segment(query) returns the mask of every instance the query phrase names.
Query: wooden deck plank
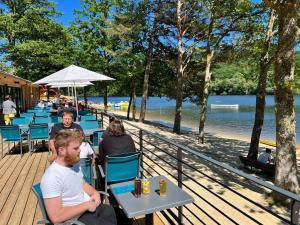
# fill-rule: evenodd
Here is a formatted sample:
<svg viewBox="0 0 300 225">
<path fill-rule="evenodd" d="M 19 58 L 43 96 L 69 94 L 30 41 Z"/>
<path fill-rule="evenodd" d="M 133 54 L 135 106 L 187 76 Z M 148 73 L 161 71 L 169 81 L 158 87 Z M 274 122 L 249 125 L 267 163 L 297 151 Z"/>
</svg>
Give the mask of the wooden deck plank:
<svg viewBox="0 0 300 225">
<path fill-rule="evenodd" d="M 42 219 L 42 215 L 39 207 L 37 199 L 32 191 L 31 190 L 23 213 L 22 219 L 20 223 L 22 225 L 28 225 L 37 224 L 37 220 Z M 40 182 L 42 176 L 45 170 L 48 165 L 49 164 L 47 160 L 48 156 L 48 153 L 40 153 L 42 154 L 42 158 L 41 159 L 34 178 L 32 185 L 36 183 Z"/>
<path fill-rule="evenodd" d="M 3 174 L 0 179 L 0 197 L 2 196 L 2 192 L 9 186 L 10 187 L 12 187 L 15 181 L 16 178 L 17 180 L 17 177 L 22 168 L 24 163 L 26 162 L 27 156 L 22 157 L 22 158 L 19 156 L 17 156 L 11 164 L 10 163 L 8 168 L 2 168 L 0 172 Z M 1 204 L 2 200 L 0 203 L 0 212 L 1 210 Z M 1 200 L 3 199 L 1 198 L 0 198 Z M 15 156 L 10 156 L 13 157 Z"/>
<path fill-rule="evenodd" d="M 33 160 L 36 157 L 29 157 L 28 153 L 21 158 L 20 164 L 24 162 L 21 161 L 25 161 L 25 165 L 17 167 L 21 168 L 19 173 L 15 173 L 12 175 L 13 179 L 10 179 L 12 185 L 6 185 L 4 191 L 1 192 L 2 197 L 1 195 L 0 199 L 6 199 L 6 200 L 2 202 L 4 203 L 0 202 L 1 213 L 0 211 L 0 219 L 1 217 L 0 225 L 6 225 L 10 217 L 12 211 L 16 203 L 16 201 L 22 188 L 25 181 L 26 176 L 28 172 L 31 167 Z"/>
<path fill-rule="evenodd" d="M 6 174 L 8 169 L 11 168 L 13 169 L 12 165 L 11 165 L 16 158 L 19 157 L 21 157 L 16 155 L 11 155 L 11 157 L 5 157 L 0 161 L 2 162 L 2 166 L 0 168 L 0 178 Z"/>
<path fill-rule="evenodd" d="M 33 223 L 34 225 L 37 224 L 38 220 L 40 220 L 42 217 L 42 213 L 38 204 L 37 202 L 36 212 L 35 210 L 34 220 Z M 47 169 L 50 164 L 47 159 L 48 159 L 48 153 L 46 156 L 46 165 L 44 169 L 44 171 Z M 36 181 L 39 182 L 40 182 L 41 178 L 43 174 L 42 170 L 41 173 L 41 174 L 38 180 Z"/>
<path fill-rule="evenodd" d="M 6 159 L 6 157 L 2 158 L 0 156 L 0 171 L 3 165 L 4 166 L 7 162 L 7 161 L 11 159 L 11 157 L 7 157 Z"/>
<path fill-rule="evenodd" d="M 33 162 L 31 166 L 29 171 L 26 176 L 25 181 L 16 201 L 17 203 L 13 209 L 10 218 L 7 224 L 10 225 L 19 225 L 22 218 L 22 217 L 31 189 L 41 158 L 42 154 L 35 154 L 30 156 L 30 157 L 34 157 Z"/>
</svg>

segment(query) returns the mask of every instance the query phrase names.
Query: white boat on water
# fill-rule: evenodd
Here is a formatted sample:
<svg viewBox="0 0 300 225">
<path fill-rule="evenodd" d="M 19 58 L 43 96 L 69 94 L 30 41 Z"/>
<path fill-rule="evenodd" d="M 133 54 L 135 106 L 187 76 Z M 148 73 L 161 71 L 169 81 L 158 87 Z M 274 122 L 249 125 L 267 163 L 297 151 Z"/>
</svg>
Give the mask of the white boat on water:
<svg viewBox="0 0 300 225">
<path fill-rule="evenodd" d="M 231 109 L 239 109 L 239 104 L 212 104 L 210 105 L 212 109 L 222 108 Z"/>
</svg>

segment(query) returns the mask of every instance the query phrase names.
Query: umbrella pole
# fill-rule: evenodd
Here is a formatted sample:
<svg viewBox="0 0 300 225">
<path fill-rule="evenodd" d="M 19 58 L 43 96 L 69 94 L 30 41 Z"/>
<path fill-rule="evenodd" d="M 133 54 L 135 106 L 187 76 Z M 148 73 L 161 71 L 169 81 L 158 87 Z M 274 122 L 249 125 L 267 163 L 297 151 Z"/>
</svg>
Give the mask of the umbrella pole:
<svg viewBox="0 0 300 225">
<path fill-rule="evenodd" d="M 78 114 L 78 108 L 77 95 L 76 91 L 75 82 L 74 83 L 74 90 L 75 98 L 76 110 L 77 116 L 76 120 L 79 121 Z"/>
</svg>

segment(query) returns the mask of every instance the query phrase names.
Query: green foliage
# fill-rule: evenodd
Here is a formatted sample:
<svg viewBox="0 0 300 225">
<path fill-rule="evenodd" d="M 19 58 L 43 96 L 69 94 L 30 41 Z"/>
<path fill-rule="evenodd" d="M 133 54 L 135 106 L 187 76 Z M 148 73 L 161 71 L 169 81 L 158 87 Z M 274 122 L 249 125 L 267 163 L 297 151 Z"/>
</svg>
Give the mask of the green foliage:
<svg viewBox="0 0 300 225">
<path fill-rule="evenodd" d="M 12 70 L 18 75 L 27 79 L 36 80 L 41 78 L 69 64 L 70 47 L 68 44 L 69 38 L 67 33 L 63 26 L 58 24 L 54 20 L 54 16 L 58 16 L 53 3 L 46 0 L 39 0 L 23 1 L 25 0 L 7 1 L 2 0 L 0 7 L 0 36 L 2 41 L 1 43 L 0 52 L 4 54 L 4 59 L 12 66 Z"/>
</svg>

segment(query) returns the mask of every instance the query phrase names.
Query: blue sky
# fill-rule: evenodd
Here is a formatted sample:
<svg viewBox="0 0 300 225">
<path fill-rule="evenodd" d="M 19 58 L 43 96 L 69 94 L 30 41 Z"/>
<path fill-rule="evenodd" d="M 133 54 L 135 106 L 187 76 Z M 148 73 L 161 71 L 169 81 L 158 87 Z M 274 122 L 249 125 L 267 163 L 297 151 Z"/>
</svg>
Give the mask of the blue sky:
<svg viewBox="0 0 300 225">
<path fill-rule="evenodd" d="M 56 9 L 63 14 L 60 18 L 56 19 L 61 22 L 65 25 L 69 25 L 69 21 L 73 20 L 74 16 L 73 15 L 73 10 L 76 9 L 81 9 L 80 0 L 53 0 L 56 4 Z"/>
</svg>

